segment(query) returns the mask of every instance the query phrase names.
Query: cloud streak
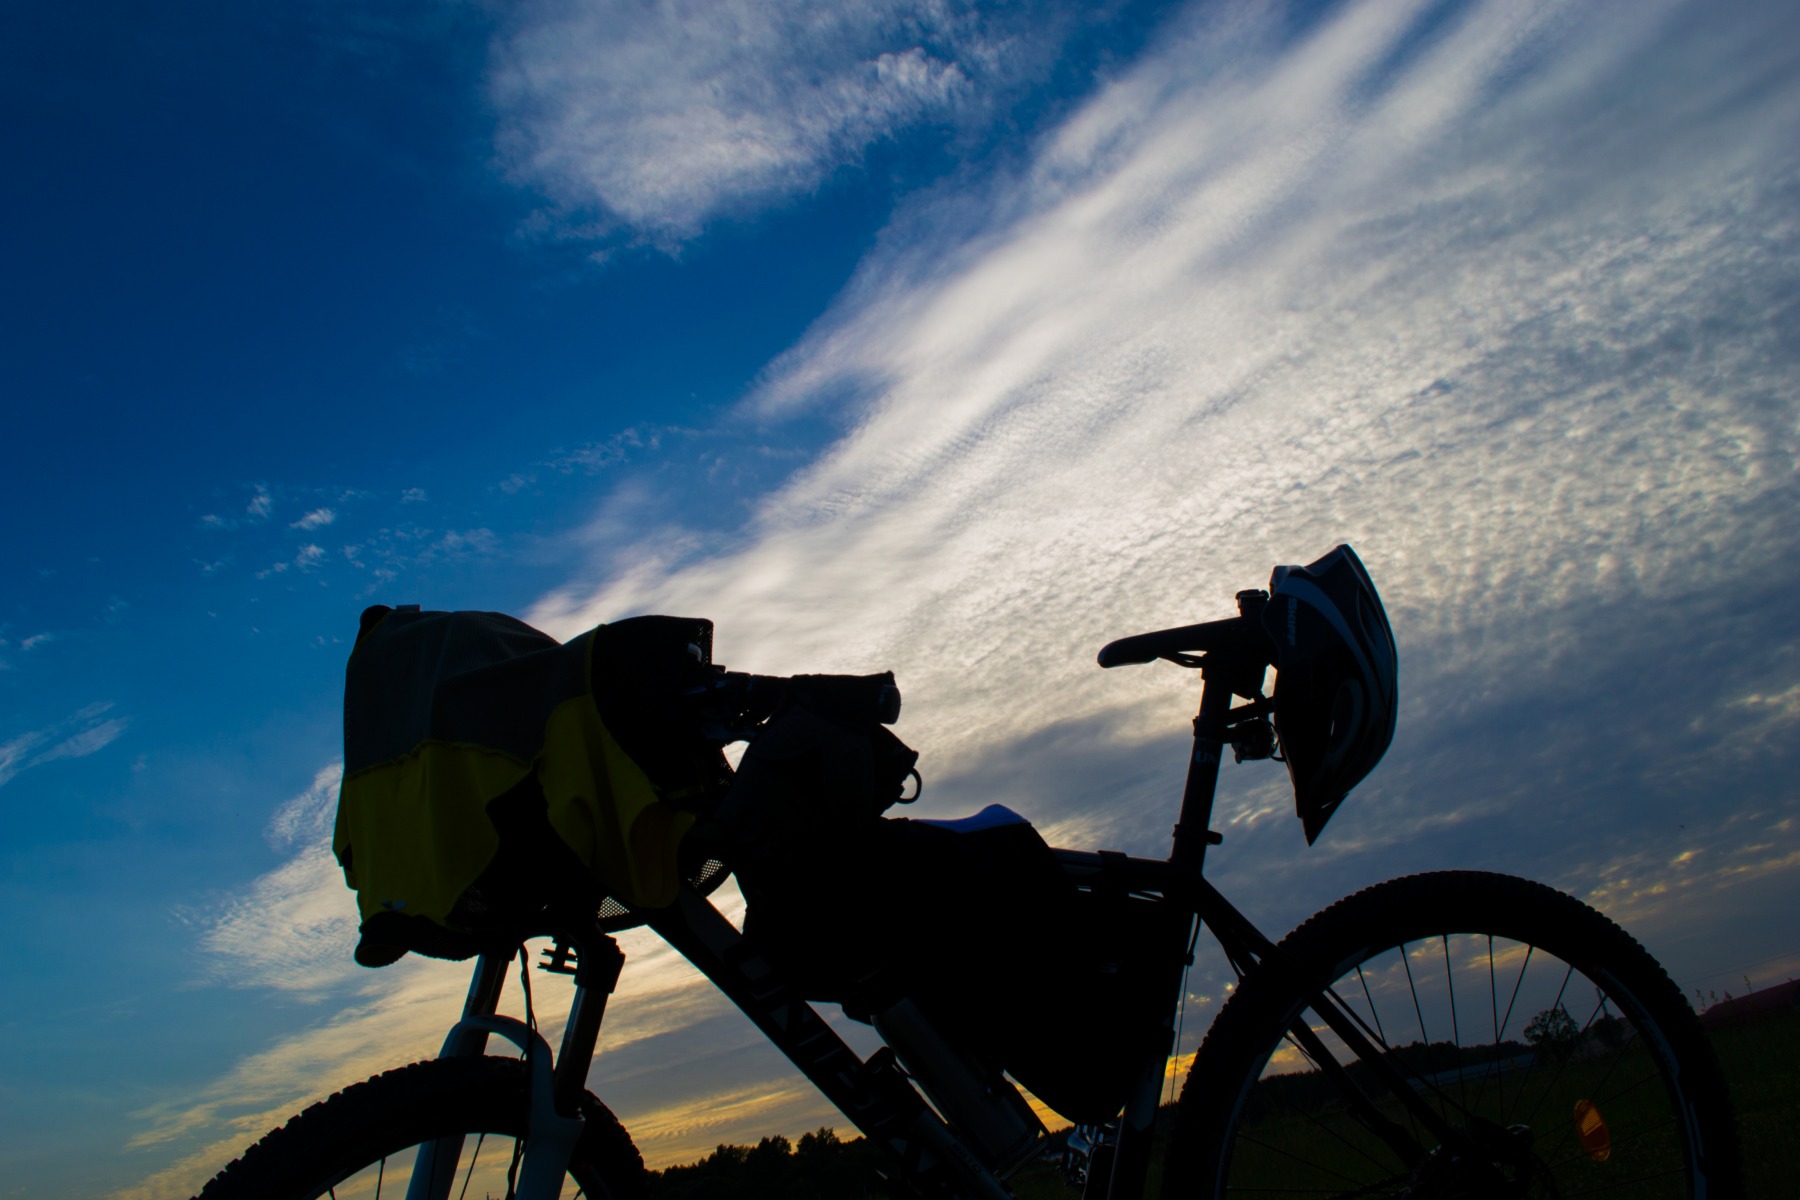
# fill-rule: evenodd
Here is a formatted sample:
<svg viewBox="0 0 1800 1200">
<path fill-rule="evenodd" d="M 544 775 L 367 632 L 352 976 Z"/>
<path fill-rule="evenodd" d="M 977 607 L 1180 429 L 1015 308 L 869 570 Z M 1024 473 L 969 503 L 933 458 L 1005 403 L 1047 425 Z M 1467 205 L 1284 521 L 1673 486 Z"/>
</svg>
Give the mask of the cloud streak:
<svg viewBox="0 0 1800 1200">
<path fill-rule="evenodd" d="M 107 716 L 113 706 L 110 701 L 87 706 L 63 721 L 49 727 L 25 732 L 0 743 L 0 786 L 4 786 L 24 771 L 56 760 L 86 757 L 100 751 L 124 734 L 130 723 L 128 718 Z"/>
<path fill-rule="evenodd" d="M 728 0 L 703 6 L 679 0 L 642 4 L 596 0 L 561 0 L 534 5 L 493 47 L 489 89 L 501 119 L 496 144 L 512 179 L 547 196 L 575 230 L 597 235 L 622 226 L 643 239 L 668 248 L 690 239 L 716 218 L 753 213 L 812 191 L 838 167 L 857 163 L 872 144 L 923 126 L 978 127 L 1015 87 L 1045 65 L 1077 18 L 1044 11 L 1016 14 L 959 1 L 873 0 L 824 6 L 793 0 Z"/>
<path fill-rule="evenodd" d="M 335 763 L 320 769 L 310 787 L 278 808 L 266 831 L 271 845 L 294 855 L 211 915 L 199 917 L 203 949 L 215 959 L 214 978 L 235 987 L 267 989 L 316 1004 L 326 1015 L 239 1062 L 194 1094 L 139 1110 L 130 1147 L 160 1154 L 168 1164 L 117 1195 L 123 1200 L 158 1200 L 189 1195 L 217 1169 L 289 1115 L 352 1081 L 434 1054 L 460 1010 L 470 965 L 409 958 L 376 974 L 356 967 L 349 956 L 356 937 L 354 902 L 328 846 L 342 768 Z M 757 1039 L 752 1028 L 666 944 L 641 929 L 619 935 L 629 964 L 610 1005 L 594 1077 L 628 1080 L 625 1096 L 644 1096 L 626 1111 L 645 1111 L 668 1092 L 655 1081 L 672 1050 L 696 1028 L 723 1023 L 741 1026 L 730 1042 L 740 1052 Z M 742 1112 L 734 1123 L 718 1116 L 682 1133 L 656 1125 L 662 1163 L 689 1160 L 713 1145 L 707 1138 L 724 1124 L 739 1132 L 755 1124 Z M 539 1029 L 556 1044 L 571 995 L 567 979 L 532 972 Z M 740 921 L 744 903 L 729 883 L 713 899 L 728 916 Z M 515 971 L 507 982 L 500 1010 L 524 1015 Z M 823 1106 L 813 1096 L 807 1117 L 823 1116 Z M 766 1081 L 769 1063 L 759 1060 L 756 1078 Z"/>
<path fill-rule="evenodd" d="M 903 215 L 838 307 L 770 371 L 749 412 L 766 420 L 834 403 L 855 423 L 850 433 L 763 503 L 732 551 L 666 534 L 614 553 L 626 566 L 603 588 L 548 596 L 533 619 L 565 634 L 630 611 L 691 611 L 719 618 L 721 658 L 761 670 L 896 668 L 908 690 L 907 736 L 925 749 L 935 804 L 980 798 L 960 782 L 1030 746 L 1110 800 L 1099 810 L 1050 778 L 1034 799 L 1068 837 L 1100 833 L 1141 851 L 1161 843 L 1179 770 L 1141 765 L 1179 729 L 1188 680 L 1171 671 L 1095 672 L 1090 655 L 1110 636 L 1217 615 L 1276 562 L 1310 559 L 1341 539 L 1362 547 L 1395 614 L 1406 672 L 1400 745 L 1319 854 L 1353 863 L 1311 881 L 1341 883 L 1407 844 L 1470 857 L 1476 828 L 1531 850 L 1515 867 L 1554 866 L 1576 885 L 1600 868 L 1552 852 L 1543 831 L 1570 820 L 1590 854 L 1619 853 L 1688 802 L 1659 783 L 1687 703 L 1712 706 L 1794 687 L 1799 633 L 1777 596 L 1793 574 L 1795 298 L 1796 81 L 1763 12 L 1722 28 L 1691 6 L 1347 5 L 1295 38 L 1269 9 L 1209 5 L 1045 139 L 1029 166 L 977 196 L 935 200 Z M 1711 725 L 1689 748 L 1697 773 L 1740 765 L 1776 821 L 1792 807 L 1769 736 L 1751 753 Z M 1280 785 L 1233 781 L 1223 819 L 1281 811 Z M 1075 756 L 1111 746 L 1137 783 L 1123 796 Z M 1565 816 L 1544 778 L 1576 786 L 1595 803 Z M 1655 809 L 1608 821 L 1634 788 L 1657 795 Z M 1272 878 L 1290 870 L 1269 841 L 1254 862 Z M 1457 763 L 1492 762 L 1476 786 Z M 1547 707 L 1576 724 L 1546 726 Z"/>
<path fill-rule="evenodd" d="M 911 204 L 834 309 L 770 371 L 742 418 L 771 424 L 835 405 L 849 432 L 768 497 L 731 540 L 615 527 L 609 582 L 550 594 L 528 618 L 564 636 L 632 612 L 690 612 L 719 620 L 719 658 L 749 671 L 897 669 L 908 698 L 901 734 L 924 751 L 929 814 L 1005 798 L 1060 842 L 1158 854 L 1166 844 L 1196 680 L 1169 667 L 1099 673 L 1090 656 L 1109 637 L 1223 615 L 1234 591 L 1349 539 L 1365 553 L 1392 612 L 1403 655 L 1401 734 L 1389 758 L 1308 852 L 1276 770 L 1229 772 L 1217 820 L 1228 841 L 1208 863 L 1231 896 L 1275 932 L 1352 888 L 1410 869 L 1476 865 L 1543 877 L 1624 917 L 1684 978 L 1768 955 L 1800 893 L 1789 849 L 1800 810 L 1800 622 L 1790 599 L 1800 580 L 1800 437 L 1793 384 L 1800 361 L 1800 78 L 1789 58 L 1797 18 L 1775 9 L 1522 3 L 1344 5 L 1296 33 L 1269 7 L 1201 6 L 1043 139 L 1016 172 Z M 755 1036 L 668 951 L 643 941 L 609 1014 L 596 1087 L 657 1154 L 815 1122 Z M 547 32 L 593 19 L 551 7 L 501 55 L 522 176 L 674 238 L 765 184 L 700 167 L 668 184 L 637 178 L 663 133 L 653 88 L 639 129 L 595 135 L 627 75 L 591 84 Z M 279 1077 L 283 1097 L 372 1070 L 446 1025 L 459 981 L 426 983 L 424 971 L 386 999 L 369 999 L 240 1067 L 200 1104 L 156 1116 L 156 1129 L 214 1128 L 229 1098 Z M 303 942 L 327 882 L 314 845 L 263 881 L 219 929 L 264 914 Z M 267 964 L 268 979 L 311 985 L 318 967 L 306 955 Z M 1202 962 L 1190 984 L 1196 999 L 1226 994 L 1220 964 Z M 815 165 L 857 140 L 799 129 Z M 619 46 L 668 46 L 659 27 L 628 30 Z M 319 834 L 299 800 L 275 825 Z M 292 1106 L 271 1093 L 248 1105 L 261 1120 Z"/>
<path fill-rule="evenodd" d="M 309 511 L 300 518 L 290 524 L 291 528 L 306 530 L 311 530 L 330 525 L 337 519 L 335 511 L 327 507 L 321 507 Z"/>
</svg>

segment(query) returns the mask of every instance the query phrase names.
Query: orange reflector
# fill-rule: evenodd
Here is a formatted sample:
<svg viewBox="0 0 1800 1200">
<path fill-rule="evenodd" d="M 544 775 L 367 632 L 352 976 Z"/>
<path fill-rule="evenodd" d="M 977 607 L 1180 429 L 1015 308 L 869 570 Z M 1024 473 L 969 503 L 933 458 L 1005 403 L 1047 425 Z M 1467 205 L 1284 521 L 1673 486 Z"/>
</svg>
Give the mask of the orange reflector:
<svg viewBox="0 0 1800 1200">
<path fill-rule="evenodd" d="M 1582 1147 L 1590 1159 L 1596 1162 L 1605 1162 L 1610 1158 L 1611 1152 L 1610 1136 L 1605 1122 L 1598 1108 L 1590 1100 L 1582 1099 L 1574 1106 L 1574 1118 Z"/>
</svg>

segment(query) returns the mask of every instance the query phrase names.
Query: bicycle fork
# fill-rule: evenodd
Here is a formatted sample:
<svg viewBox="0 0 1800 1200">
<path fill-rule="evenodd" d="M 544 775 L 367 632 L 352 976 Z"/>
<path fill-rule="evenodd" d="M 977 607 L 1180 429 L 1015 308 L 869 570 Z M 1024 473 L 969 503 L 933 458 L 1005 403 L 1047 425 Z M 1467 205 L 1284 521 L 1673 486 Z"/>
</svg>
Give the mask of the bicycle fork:
<svg viewBox="0 0 1800 1200">
<path fill-rule="evenodd" d="M 608 998 L 616 986 L 625 959 L 615 940 L 596 929 L 578 938 L 559 938 L 542 969 L 575 976 L 576 992 L 559 1050 L 553 1061 L 549 1045 L 531 1024 L 495 1012 L 511 957 L 484 953 L 477 962 L 461 1017 L 446 1037 L 438 1057 L 477 1056 L 484 1053 L 489 1035 L 503 1036 L 521 1048 L 527 1060 L 528 1112 L 524 1149 L 509 1200 L 559 1200 L 568 1163 L 584 1126 L 579 1106 Z M 464 1138 L 454 1134 L 418 1148 L 406 1200 L 447 1200 L 458 1169 Z"/>
</svg>

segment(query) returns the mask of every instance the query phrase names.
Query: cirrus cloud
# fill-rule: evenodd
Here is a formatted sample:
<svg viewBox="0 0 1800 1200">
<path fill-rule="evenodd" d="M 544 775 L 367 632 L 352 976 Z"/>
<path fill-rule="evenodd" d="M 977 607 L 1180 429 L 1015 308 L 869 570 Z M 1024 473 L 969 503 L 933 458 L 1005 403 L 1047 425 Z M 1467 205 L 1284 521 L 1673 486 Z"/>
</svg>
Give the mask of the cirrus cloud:
<svg viewBox="0 0 1800 1200">
<path fill-rule="evenodd" d="M 667 529 L 609 548 L 610 581 L 548 595 L 532 619 L 565 634 L 629 612 L 688 611 L 720 619 L 720 656 L 749 670 L 898 670 L 908 687 L 908 733 L 935 772 L 931 804 L 979 802 L 984 786 L 1034 779 L 1033 812 L 1060 836 L 1155 851 L 1179 780 L 1180 673 L 1094 671 L 1090 655 L 1111 636 L 1218 615 L 1234 591 L 1346 539 L 1365 551 L 1396 619 L 1405 670 L 1400 742 L 1308 865 L 1311 892 L 1379 878 L 1402 847 L 1431 861 L 1485 861 L 1592 891 L 1616 859 L 1673 860 L 1651 844 L 1676 833 L 1724 848 L 1746 834 L 1698 802 L 1729 777 L 1765 839 L 1797 806 L 1781 734 L 1747 747 L 1730 723 L 1694 719 L 1750 696 L 1785 696 L 1800 678 L 1800 634 L 1792 615 L 1800 454 L 1796 401 L 1800 163 L 1789 134 L 1800 118 L 1791 15 L 1753 8 L 1722 24 L 1696 4 L 1344 4 L 1294 38 L 1284 14 L 1262 6 L 1205 5 L 1044 140 L 1028 165 L 975 196 L 935 197 L 904 214 L 840 302 L 768 375 L 743 416 L 765 422 L 836 403 L 851 431 L 770 496 L 729 543 Z M 1279 783 L 1229 783 L 1221 819 L 1284 811 Z M 1298 869 L 1271 824 L 1245 859 L 1268 889 Z M 1767 705 L 1758 720 L 1793 729 L 1784 706 Z"/>
<path fill-rule="evenodd" d="M 1790 965 L 1800 745 L 1799 507 L 1800 87 L 1793 14 L 1770 7 L 1490 2 L 1459 5 L 1348 3 L 1295 32 L 1273 6 L 1203 5 L 1037 144 L 1019 170 L 909 206 L 835 308 L 769 372 L 739 418 L 778 426 L 792 414 L 836 404 L 850 428 L 726 538 L 610 522 L 605 585 L 571 584 L 545 597 L 528 619 L 563 636 L 632 612 L 691 612 L 719 619 L 719 657 L 744 670 L 897 670 L 909 698 L 902 728 L 932 783 L 920 808 L 940 814 L 1005 798 L 1059 842 L 1159 853 L 1178 792 L 1194 678 L 1168 667 L 1100 673 L 1090 656 L 1108 637 L 1224 614 L 1234 591 L 1348 539 L 1366 553 L 1403 648 L 1400 737 L 1315 848 L 1302 848 L 1279 770 L 1244 768 L 1225 780 L 1209 872 L 1272 933 L 1353 887 L 1419 867 L 1481 866 L 1541 877 L 1614 911 L 1687 983 L 1739 961 Z M 742 1021 L 647 943 L 630 947 L 647 976 L 609 1009 L 600 1091 L 659 1156 L 817 1121 Z M 402 1004 L 366 1001 L 242 1064 L 198 1105 L 153 1115 L 156 1131 L 206 1126 L 242 1093 L 260 1122 L 321 1081 L 353 1078 L 428 1043 L 455 1002 L 455 984 L 421 976 Z M 526 173 L 676 237 L 734 195 L 723 173 L 658 193 L 589 126 L 613 101 L 604 80 L 585 109 L 552 70 L 541 111 L 514 108 Z M 241 910 L 304 916 L 331 887 L 303 848 Z M 1226 994 L 1229 972 L 1203 960 L 1192 983 L 1195 1004 Z M 523 40 L 502 72 L 561 56 Z"/>
<path fill-rule="evenodd" d="M 871 144 L 921 126 L 977 124 L 1019 85 L 1050 61 L 1073 22 L 1104 18 L 1108 5 L 1087 14 L 996 10 L 957 0 L 874 0 L 822 6 L 800 0 L 728 0 L 722 3 L 557 0 L 530 6 L 494 46 L 489 88 L 500 117 L 497 147 L 511 179 L 543 194 L 590 234 L 621 227 L 666 248 L 690 239 L 716 217 L 754 212 L 811 191 L 838 168 L 858 161 Z"/>
<path fill-rule="evenodd" d="M 86 757 L 100 751 L 124 734 L 130 723 L 129 718 L 106 716 L 114 708 L 110 701 L 86 706 L 64 720 L 48 727 L 25 732 L 0 743 L 0 787 L 24 771 L 56 760 Z"/>
</svg>

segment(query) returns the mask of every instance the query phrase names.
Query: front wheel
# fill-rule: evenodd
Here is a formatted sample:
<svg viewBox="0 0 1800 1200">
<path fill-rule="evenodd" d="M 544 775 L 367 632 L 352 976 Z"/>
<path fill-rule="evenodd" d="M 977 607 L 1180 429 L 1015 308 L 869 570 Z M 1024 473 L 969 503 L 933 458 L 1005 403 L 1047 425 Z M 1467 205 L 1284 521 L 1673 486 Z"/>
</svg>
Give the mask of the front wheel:
<svg viewBox="0 0 1800 1200">
<path fill-rule="evenodd" d="M 1570 1197 L 1590 1195 L 1735 1200 L 1743 1194 L 1734 1122 L 1722 1075 L 1696 1018 L 1659 965 L 1626 932 L 1581 902 L 1541 885 L 1501 875 L 1446 871 L 1389 881 L 1341 901 L 1307 921 L 1247 977 L 1213 1024 L 1184 1086 L 1165 1174 L 1164 1198 L 1223 1197 Z"/>
<path fill-rule="evenodd" d="M 529 1107 L 526 1067 L 522 1059 L 463 1057 L 419 1062 L 366 1080 L 315 1104 L 263 1138 L 206 1185 L 197 1200 L 339 1200 L 407 1197 L 418 1148 L 441 1140 L 461 1138 L 454 1177 L 422 1192 L 463 1197 L 510 1197 L 521 1154 Z M 641 1200 L 648 1190 L 642 1158 L 612 1113 L 590 1095 L 583 1096 L 584 1127 L 567 1169 L 576 1186 L 562 1193 L 601 1200 Z"/>
</svg>

